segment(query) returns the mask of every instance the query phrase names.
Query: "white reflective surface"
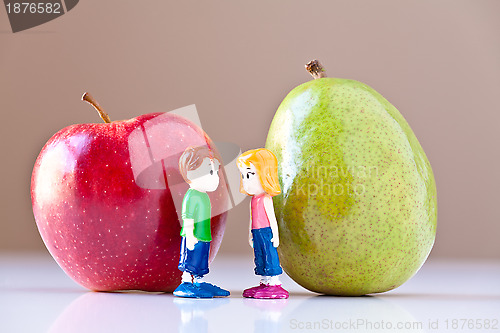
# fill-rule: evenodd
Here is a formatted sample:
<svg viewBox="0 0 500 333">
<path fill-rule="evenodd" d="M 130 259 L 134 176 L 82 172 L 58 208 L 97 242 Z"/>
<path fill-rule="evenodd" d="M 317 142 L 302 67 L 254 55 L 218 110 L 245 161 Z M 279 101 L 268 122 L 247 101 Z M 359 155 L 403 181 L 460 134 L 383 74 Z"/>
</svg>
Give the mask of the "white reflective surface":
<svg viewBox="0 0 500 333">
<path fill-rule="evenodd" d="M 381 295 L 351 298 L 320 296 L 302 289 L 286 276 L 282 278 L 284 287 L 292 294 L 288 300 L 261 300 L 243 299 L 240 294 L 243 289 L 258 283 L 258 278 L 253 275 L 252 258 L 231 258 L 217 257 L 206 280 L 232 291 L 231 297 L 224 299 L 198 300 L 176 298 L 169 294 L 125 293 L 96 293 L 87 291 L 70 280 L 49 256 L 25 256 L 4 254 L 0 256 L 0 332 L 120 332 L 218 332 L 331 332 L 335 331 L 352 332 L 439 332 L 500 332 L 500 262 L 428 262 L 416 276 L 398 289 Z M 490 329 L 485 329 L 488 320 Z"/>
</svg>

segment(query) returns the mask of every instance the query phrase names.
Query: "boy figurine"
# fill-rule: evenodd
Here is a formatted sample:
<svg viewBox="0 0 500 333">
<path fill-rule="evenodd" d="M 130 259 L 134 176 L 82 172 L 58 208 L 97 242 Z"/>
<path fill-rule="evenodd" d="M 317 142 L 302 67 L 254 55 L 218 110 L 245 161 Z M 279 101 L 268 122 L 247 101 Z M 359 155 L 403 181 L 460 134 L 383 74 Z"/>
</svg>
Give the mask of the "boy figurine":
<svg viewBox="0 0 500 333">
<path fill-rule="evenodd" d="M 197 147 L 188 147 L 181 156 L 179 160 L 179 168 L 181 174 L 190 187 L 184 197 L 182 205 L 182 217 L 183 223 L 181 233 L 182 237 L 178 269 L 183 271 L 182 282 L 173 293 L 175 296 L 193 298 L 208 298 L 229 296 L 229 291 L 201 280 L 209 271 L 208 263 L 211 238 L 211 204 L 207 192 L 212 192 L 216 190 L 219 184 L 219 178 L 218 173 L 220 162 L 206 145 Z"/>
</svg>

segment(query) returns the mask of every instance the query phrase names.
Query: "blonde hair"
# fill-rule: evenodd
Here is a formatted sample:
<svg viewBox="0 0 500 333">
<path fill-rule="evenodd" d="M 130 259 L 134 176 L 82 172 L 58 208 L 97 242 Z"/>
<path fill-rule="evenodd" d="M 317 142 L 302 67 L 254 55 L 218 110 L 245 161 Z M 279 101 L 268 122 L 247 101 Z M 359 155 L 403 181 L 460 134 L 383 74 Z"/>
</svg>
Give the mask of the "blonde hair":
<svg viewBox="0 0 500 333">
<path fill-rule="evenodd" d="M 237 164 L 240 169 L 244 167 L 250 167 L 250 163 L 256 168 L 261 185 L 265 192 L 271 196 L 279 195 L 281 192 L 280 186 L 278 180 L 277 165 L 278 165 L 276 156 L 269 150 L 264 148 L 249 150 L 242 154 L 237 159 Z M 240 179 L 240 192 L 248 195 L 244 189 L 242 179 Z"/>
</svg>

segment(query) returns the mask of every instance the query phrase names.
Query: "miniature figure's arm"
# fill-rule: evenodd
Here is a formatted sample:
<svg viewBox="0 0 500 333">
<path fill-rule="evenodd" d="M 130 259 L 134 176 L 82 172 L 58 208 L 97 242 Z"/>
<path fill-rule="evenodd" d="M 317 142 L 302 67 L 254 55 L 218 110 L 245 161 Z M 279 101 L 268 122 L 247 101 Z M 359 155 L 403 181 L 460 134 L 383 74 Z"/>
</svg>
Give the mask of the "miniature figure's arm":
<svg viewBox="0 0 500 333">
<path fill-rule="evenodd" d="M 252 227 L 252 219 L 251 202 L 250 205 L 250 211 L 249 228 L 249 235 L 248 237 L 249 245 L 253 248 L 254 243 L 253 245 Z"/>
<path fill-rule="evenodd" d="M 278 226 L 274 211 L 273 203 L 271 197 L 266 195 L 264 198 L 264 206 L 266 213 L 267 216 L 269 220 L 272 233 L 273 236 L 271 240 L 273 244 L 273 246 L 277 248 L 279 245 L 279 237 Z"/>
<path fill-rule="evenodd" d="M 183 219 L 183 227 L 185 232 L 186 242 L 186 246 L 189 250 L 193 250 L 195 245 L 198 241 L 198 240 L 194 235 L 194 219 L 193 219 L 185 218 L 187 219 Z"/>
<path fill-rule="evenodd" d="M 186 241 L 186 246 L 189 250 L 193 250 L 195 245 L 199 241 L 194 235 L 194 221 L 195 203 L 193 200 L 192 193 L 188 191 L 185 196 L 182 205 L 182 212 L 181 216 L 183 223 L 183 228 L 184 234 Z"/>
</svg>

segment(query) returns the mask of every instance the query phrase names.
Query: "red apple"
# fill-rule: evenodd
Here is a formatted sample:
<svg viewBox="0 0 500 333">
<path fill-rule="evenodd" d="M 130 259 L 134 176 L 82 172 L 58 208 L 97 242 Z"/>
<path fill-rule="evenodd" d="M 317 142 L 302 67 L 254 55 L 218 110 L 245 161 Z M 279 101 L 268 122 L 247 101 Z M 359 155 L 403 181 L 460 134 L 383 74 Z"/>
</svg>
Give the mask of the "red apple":
<svg viewBox="0 0 500 333">
<path fill-rule="evenodd" d="M 145 114 L 129 120 L 112 122 L 92 98 L 87 94 L 82 98 L 95 106 L 106 124 L 79 124 L 66 127 L 54 135 L 42 149 L 35 163 L 31 183 L 31 194 L 34 214 L 39 231 L 46 246 L 56 261 L 66 273 L 78 283 L 89 289 L 99 291 L 128 290 L 161 291 L 172 292 L 180 282 L 181 272 L 177 269 L 180 246 L 180 222 L 178 213 L 183 196 L 189 186 L 183 182 L 178 169 L 178 157 L 190 145 L 209 145 L 219 155 L 210 138 L 197 126 L 183 117 L 167 113 Z M 210 193 L 213 215 L 211 220 L 212 226 L 211 261 L 216 254 L 222 239 L 230 199 L 223 167 L 220 171 L 220 185 L 215 192 Z"/>
</svg>

